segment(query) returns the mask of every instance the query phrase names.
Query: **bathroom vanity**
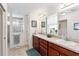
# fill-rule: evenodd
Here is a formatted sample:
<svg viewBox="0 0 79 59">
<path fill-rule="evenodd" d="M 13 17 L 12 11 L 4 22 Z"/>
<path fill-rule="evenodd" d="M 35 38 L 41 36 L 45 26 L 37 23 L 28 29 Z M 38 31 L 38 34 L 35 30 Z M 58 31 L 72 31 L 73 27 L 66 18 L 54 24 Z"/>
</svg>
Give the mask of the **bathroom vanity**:
<svg viewBox="0 0 79 59">
<path fill-rule="evenodd" d="M 36 34 L 38 35 L 33 35 L 33 48 L 37 50 L 42 56 L 79 56 L 79 47 L 78 43 L 76 43 L 69 41 L 65 41 L 65 40 L 54 37 L 48 38 L 47 36 L 40 34 Z"/>
</svg>

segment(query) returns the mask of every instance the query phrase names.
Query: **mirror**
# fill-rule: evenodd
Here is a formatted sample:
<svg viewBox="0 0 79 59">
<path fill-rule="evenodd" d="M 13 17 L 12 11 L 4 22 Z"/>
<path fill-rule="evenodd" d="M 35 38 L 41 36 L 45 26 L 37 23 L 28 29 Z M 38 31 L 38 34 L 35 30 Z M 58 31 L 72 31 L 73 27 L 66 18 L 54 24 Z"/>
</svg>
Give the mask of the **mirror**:
<svg viewBox="0 0 79 59">
<path fill-rule="evenodd" d="M 47 34 L 56 35 L 57 37 L 58 33 L 58 25 L 57 14 L 54 14 L 47 17 Z"/>
<path fill-rule="evenodd" d="M 41 34 L 49 35 L 48 34 L 54 35 L 58 35 L 58 23 L 57 14 L 52 14 L 54 15 L 51 15 L 47 17 L 42 17 L 40 21 L 40 26 L 39 26 L 41 29 Z"/>
<path fill-rule="evenodd" d="M 41 23 L 41 27 L 44 28 L 46 27 L 45 24 L 47 22 L 43 21 Z"/>
<path fill-rule="evenodd" d="M 46 28 L 46 17 L 43 17 L 40 21 L 41 30 L 41 34 L 45 34 L 46 36 L 46 31 L 47 33 Z"/>
</svg>

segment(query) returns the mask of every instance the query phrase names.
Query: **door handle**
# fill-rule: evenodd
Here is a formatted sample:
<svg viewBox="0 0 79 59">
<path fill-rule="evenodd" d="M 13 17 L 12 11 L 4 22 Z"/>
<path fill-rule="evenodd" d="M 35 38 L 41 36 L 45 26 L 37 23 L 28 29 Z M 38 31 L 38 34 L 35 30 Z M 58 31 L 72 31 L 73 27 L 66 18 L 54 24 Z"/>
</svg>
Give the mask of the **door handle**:
<svg viewBox="0 0 79 59">
<path fill-rule="evenodd" d="M 3 38 L 6 39 L 6 37 Z"/>
</svg>

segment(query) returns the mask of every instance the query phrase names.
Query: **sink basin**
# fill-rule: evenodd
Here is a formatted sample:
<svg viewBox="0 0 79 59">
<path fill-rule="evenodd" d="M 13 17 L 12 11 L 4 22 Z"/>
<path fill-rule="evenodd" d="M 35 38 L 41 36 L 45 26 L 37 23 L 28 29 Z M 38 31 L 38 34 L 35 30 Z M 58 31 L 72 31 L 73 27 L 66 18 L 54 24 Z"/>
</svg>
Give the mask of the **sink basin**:
<svg viewBox="0 0 79 59">
<path fill-rule="evenodd" d="M 77 45 L 77 43 L 72 41 L 62 40 L 64 39 L 60 39 L 58 40 L 54 40 L 58 43 L 64 44 L 65 42 L 65 45 L 69 45 L 73 46 Z"/>
<path fill-rule="evenodd" d="M 70 41 L 66 42 L 72 46 L 77 45 L 77 43 L 72 41 Z"/>
<path fill-rule="evenodd" d="M 47 33 L 47 37 L 50 38 L 53 36 L 49 34 L 48 35 Z"/>
</svg>

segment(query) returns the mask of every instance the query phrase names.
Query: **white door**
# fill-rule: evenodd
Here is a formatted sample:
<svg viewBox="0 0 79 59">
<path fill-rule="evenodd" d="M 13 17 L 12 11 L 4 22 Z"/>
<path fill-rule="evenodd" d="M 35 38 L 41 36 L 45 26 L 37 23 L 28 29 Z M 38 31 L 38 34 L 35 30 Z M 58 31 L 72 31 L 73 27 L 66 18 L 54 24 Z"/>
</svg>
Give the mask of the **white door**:
<svg viewBox="0 0 79 59">
<path fill-rule="evenodd" d="M 0 3 L 0 56 L 3 55 L 7 55 L 7 44 L 6 31 L 6 14 L 5 10 L 4 10 L 2 5 Z"/>
<path fill-rule="evenodd" d="M 3 44 L 2 41 L 3 43 L 2 39 L 3 27 L 3 22 L 2 17 L 3 13 L 1 12 L 3 12 L 1 6 L 0 7 L 0 56 L 3 55 L 3 51 L 2 53 L 3 49 Z"/>
<path fill-rule="evenodd" d="M 6 56 L 7 54 L 7 19 L 6 12 L 3 12 L 3 55 Z"/>
</svg>

